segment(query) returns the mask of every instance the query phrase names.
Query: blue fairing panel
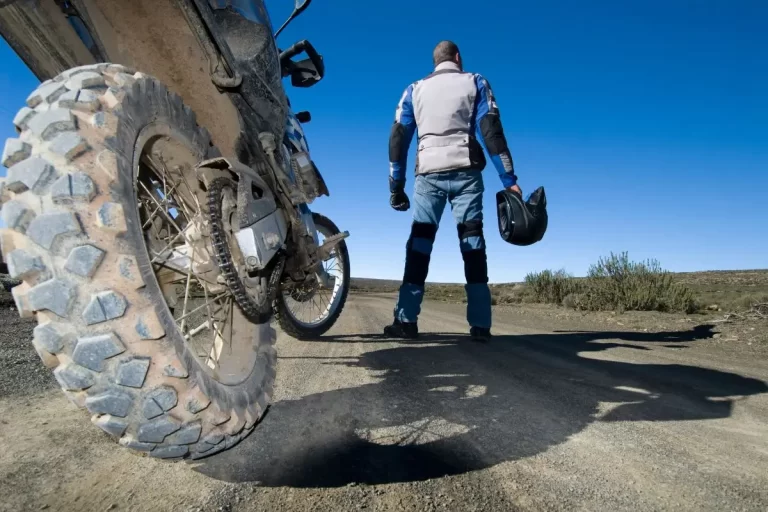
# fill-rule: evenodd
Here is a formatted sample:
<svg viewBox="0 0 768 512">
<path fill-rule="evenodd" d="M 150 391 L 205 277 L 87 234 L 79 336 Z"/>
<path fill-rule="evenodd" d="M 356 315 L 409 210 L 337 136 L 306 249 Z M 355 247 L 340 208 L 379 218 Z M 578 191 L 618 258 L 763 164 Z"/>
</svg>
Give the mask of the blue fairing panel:
<svg viewBox="0 0 768 512">
<path fill-rule="evenodd" d="M 209 4 L 213 10 L 230 8 L 248 20 L 256 23 L 268 26 L 271 32 L 273 32 L 273 28 L 264 2 L 259 0 L 209 0 Z"/>
<path fill-rule="evenodd" d="M 292 151 L 303 151 L 309 153 L 309 148 L 303 128 L 293 112 L 289 107 L 287 114 L 285 134 L 285 142 Z"/>
</svg>

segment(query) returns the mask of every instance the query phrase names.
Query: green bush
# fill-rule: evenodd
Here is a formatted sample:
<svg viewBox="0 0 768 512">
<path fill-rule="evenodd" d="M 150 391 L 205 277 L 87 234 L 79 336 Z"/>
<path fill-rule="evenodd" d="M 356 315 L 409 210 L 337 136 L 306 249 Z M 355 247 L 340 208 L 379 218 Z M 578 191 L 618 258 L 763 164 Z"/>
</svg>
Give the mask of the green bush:
<svg viewBox="0 0 768 512">
<path fill-rule="evenodd" d="M 579 291 L 579 283 L 562 269 L 555 272 L 548 270 L 540 272 L 527 274 L 525 278 L 525 283 L 529 289 L 534 302 L 560 304 L 567 295 Z"/>
<path fill-rule="evenodd" d="M 606 310 L 627 311 L 675 311 L 691 313 L 698 309 L 692 290 L 685 286 L 674 282 L 673 275 L 662 269 L 658 261 L 631 262 L 625 252 L 618 255 L 611 253 L 609 257 L 600 259 L 597 263 L 591 266 L 586 279 L 575 279 L 563 270 L 553 272 L 548 270 L 527 275 L 525 281 L 536 302 L 559 304 L 575 309 L 594 311 Z"/>
<path fill-rule="evenodd" d="M 571 293 L 563 298 L 562 305 L 568 308 L 573 309 L 581 309 L 583 302 L 583 294 L 577 293 Z"/>
<path fill-rule="evenodd" d="M 585 291 L 579 306 L 582 309 L 594 310 L 677 311 L 688 313 L 695 311 L 696 307 L 693 292 L 685 286 L 675 283 L 672 274 L 662 269 L 658 261 L 631 262 L 626 252 L 617 255 L 611 253 L 608 258 L 600 258 L 597 264 L 591 266 L 585 281 Z"/>
<path fill-rule="evenodd" d="M 507 284 L 503 285 L 491 285 L 492 305 L 509 304 L 519 304 L 523 302 L 536 302 L 532 298 L 528 287 L 518 284 Z"/>
</svg>

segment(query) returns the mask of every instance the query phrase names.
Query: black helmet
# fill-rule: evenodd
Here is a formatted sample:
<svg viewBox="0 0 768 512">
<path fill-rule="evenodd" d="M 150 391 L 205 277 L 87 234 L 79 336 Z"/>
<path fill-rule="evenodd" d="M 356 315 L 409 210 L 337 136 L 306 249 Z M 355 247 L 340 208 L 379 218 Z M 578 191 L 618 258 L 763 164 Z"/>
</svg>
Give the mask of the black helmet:
<svg viewBox="0 0 768 512">
<path fill-rule="evenodd" d="M 498 191 L 496 197 L 499 231 L 503 240 L 513 245 L 524 246 L 532 245 L 542 239 L 546 231 L 548 223 L 548 215 L 546 209 L 546 195 L 543 187 L 538 187 L 525 202 L 519 193 L 507 190 Z"/>
</svg>

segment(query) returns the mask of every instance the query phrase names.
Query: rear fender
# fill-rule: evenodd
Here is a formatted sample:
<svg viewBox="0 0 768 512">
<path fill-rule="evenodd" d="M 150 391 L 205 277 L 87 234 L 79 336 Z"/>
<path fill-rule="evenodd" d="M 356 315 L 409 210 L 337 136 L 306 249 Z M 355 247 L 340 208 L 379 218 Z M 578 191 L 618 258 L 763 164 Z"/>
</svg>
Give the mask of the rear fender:
<svg viewBox="0 0 768 512">
<path fill-rule="evenodd" d="M 287 114 L 286 129 L 284 139 L 284 144 L 290 155 L 299 152 L 306 152 L 311 161 L 311 156 L 306 135 L 300 121 L 295 113 L 289 107 Z M 312 159 L 312 165 L 318 181 L 320 185 L 319 192 L 320 196 L 329 196 L 329 192 L 326 184 L 314 161 Z"/>
<path fill-rule="evenodd" d="M 313 167 L 318 179 L 320 186 L 320 191 L 319 189 L 320 196 L 330 196 L 329 191 L 325 182 L 319 170 L 313 160 Z"/>
</svg>

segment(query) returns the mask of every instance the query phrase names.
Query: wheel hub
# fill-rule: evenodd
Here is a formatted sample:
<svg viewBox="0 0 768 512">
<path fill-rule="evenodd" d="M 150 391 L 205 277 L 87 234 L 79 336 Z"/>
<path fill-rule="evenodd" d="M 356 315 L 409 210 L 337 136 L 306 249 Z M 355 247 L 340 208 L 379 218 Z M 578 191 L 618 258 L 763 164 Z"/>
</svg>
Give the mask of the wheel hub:
<svg viewBox="0 0 768 512">
<path fill-rule="evenodd" d="M 315 296 L 319 287 L 319 281 L 313 276 L 309 276 L 305 281 L 294 286 L 291 290 L 290 296 L 294 301 L 301 303 L 307 302 Z"/>
</svg>

